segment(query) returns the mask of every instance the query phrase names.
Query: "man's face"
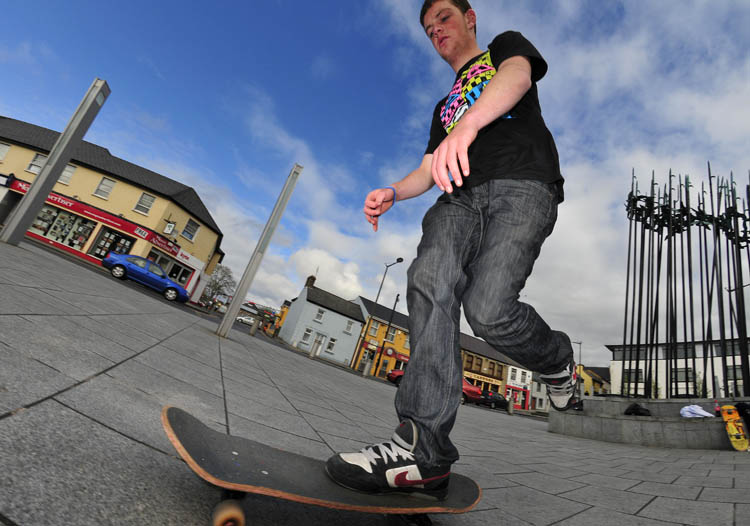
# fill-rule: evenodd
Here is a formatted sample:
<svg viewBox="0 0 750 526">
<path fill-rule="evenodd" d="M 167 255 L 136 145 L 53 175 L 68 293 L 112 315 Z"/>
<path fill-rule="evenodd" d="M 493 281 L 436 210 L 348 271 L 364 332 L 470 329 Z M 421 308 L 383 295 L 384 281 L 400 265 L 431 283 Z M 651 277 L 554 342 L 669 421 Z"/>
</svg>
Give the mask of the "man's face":
<svg viewBox="0 0 750 526">
<path fill-rule="evenodd" d="M 476 22 L 475 14 L 472 9 L 463 14 L 450 0 L 440 0 L 431 6 L 424 17 L 424 25 L 425 31 L 439 55 L 448 63 L 465 49 L 475 44 L 475 37 L 473 29 Z"/>
</svg>

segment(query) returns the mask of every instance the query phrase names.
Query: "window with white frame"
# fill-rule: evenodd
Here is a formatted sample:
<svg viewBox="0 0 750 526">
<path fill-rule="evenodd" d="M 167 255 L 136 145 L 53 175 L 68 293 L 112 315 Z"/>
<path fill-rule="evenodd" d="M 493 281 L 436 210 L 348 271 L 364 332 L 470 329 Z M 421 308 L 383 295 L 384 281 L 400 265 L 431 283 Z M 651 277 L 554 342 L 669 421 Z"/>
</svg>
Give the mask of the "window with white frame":
<svg viewBox="0 0 750 526">
<path fill-rule="evenodd" d="M 380 324 L 379 322 L 373 320 L 371 323 L 369 335 L 372 336 L 377 336 L 379 330 Z"/>
<path fill-rule="evenodd" d="M 0 142 L 0 161 L 4 160 L 5 157 L 10 148 L 10 145 Z"/>
<path fill-rule="evenodd" d="M 43 165 L 48 156 L 41 154 L 36 153 L 34 157 L 29 165 L 26 170 L 35 174 L 39 174 Z"/>
<path fill-rule="evenodd" d="M 306 328 L 303 335 L 302 340 L 302 342 L 306 342 L 306 343 L 310 341 L 313 331 L 311 328 Z"/>
<path fill-rule="evenodd" d="M 319 308 L 316 313 L 315 320 L 315 321 L 320 322 L 321 322 L 325 313 L 325 311 L 324 310 Z"/>
<path fill-rule="evenodd" d="M 193 241 L 196 235 L 200 225 L 196 222 L 191 219 L 188 219 L 188 222 L 183 230 L 181 235 L 187 239 Z"/>
<path fill-rule="evenodd" d="M 140 198 L 134 208 L 134 210 L 144 214 L 148 214 L 151 208 L 155 201 L 155 197 L 146 193 L 142 193 Z"/>
<path fill-rule="evenodd" d="M 517 371 L 515 368 L 511 368 L 510 378 L 512 381 L 516 381 Z"/>
<path fill-rule="evenodd" d="M 330 353 L 332 353 L 336 343 L 336 339 L 334 338 L 330 338 L 328 342 L 326 347 L 325 352 Z"/>
<path fill-rule="evenodd" d="M 521 382 L 524 383 L 526 382 L 527 374 L 527 372 L 526 371 L 522 371 L 521 376 Z"/>
<path fill-rule="evenodd" d="M 387 333 L 384 340 L 392 343 L 394 342 L 395 334 L 397 329 L 394 327 L 389 327 Z"/>
<path fill-rule="evenodd" d="M 406 333 L 404 343 L 403 345 L 405 349 L 410 349 L 410 341 L 408 333 L 407 335 Z"/>
<path fill-rule="evenodd" d="M 104 177 L 103 177 L 96 189 L 94 195 L 101 198 L 108 199 L 111 192 L 116 182 L 114 180 Z"/>
<path fill-rule="evenodd" d="M 59 178 L 58 177 L 58 182 L 67 185 L 69 184 L 72 178 L 73 174 L 76 169 L 76 167 L 72 165 L 68 164 L 63 170 Z"/>
<path fill-rule="evenodd" d="M 354 325 L 354 321 L 348 319 L 346 327 L 344 331 L 347 334 L 352 334 L 353 327 Z"/>
</svg>

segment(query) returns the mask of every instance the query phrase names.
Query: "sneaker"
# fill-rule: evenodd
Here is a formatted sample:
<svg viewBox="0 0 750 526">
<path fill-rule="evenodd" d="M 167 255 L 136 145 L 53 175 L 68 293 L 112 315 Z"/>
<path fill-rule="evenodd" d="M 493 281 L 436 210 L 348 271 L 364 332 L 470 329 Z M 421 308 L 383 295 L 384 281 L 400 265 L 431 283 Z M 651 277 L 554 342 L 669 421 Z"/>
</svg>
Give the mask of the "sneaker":
<svg viewBox="0 0 750 526">
<path fill-rule="evenodd" d="M 405 420 L 396 429 L 390 441 L 373 445 L 354 453 L 341 453 L 333 456 L 326 462 L 326 471 L 330 478 L 340 485 L 350 489 L 373 494 L 398 493 L 410 494 L 417 497 L 443 501 L 447 496 L 450 473 L 450 467 L 428 468 L 420 467 L 415 458 L 414 452 L 417 442 L 417 427 L 411 420 Z"/>
<path fill-rule="evenodd" d="M 540 380 L 547 385 L 547 391 L 550 402 L 554 409 L 561 411 L 565 411 L 571 408 L 577 403 L 574 398 L 577 381 L 577 376 L 575 368 L 575 363 L 571 361 L 568 367 L 561 372 L 549 375 L 540 375 Z"/>
</svg>

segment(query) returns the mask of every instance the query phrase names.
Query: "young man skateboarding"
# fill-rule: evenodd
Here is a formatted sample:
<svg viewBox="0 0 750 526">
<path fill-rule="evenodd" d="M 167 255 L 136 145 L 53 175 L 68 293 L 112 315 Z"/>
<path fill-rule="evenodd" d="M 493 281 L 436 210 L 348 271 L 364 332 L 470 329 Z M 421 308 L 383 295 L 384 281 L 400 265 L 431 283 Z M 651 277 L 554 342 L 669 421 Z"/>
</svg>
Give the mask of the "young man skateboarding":
<svg viewBox="0 0 750 526">
<path fill-rule="evenodd" d="M 410 492 L 441 499 L 446 497 L 451 465 L 460 456 L 449 438 L 459 406 L 462 390 L 462 364 L 459 346 L 460 305 L 475 334 L 504 354 L 542 376 L 554 409 L 565 410 L 571 406 L 575 383 L 572 345 L 565 333 L 552 331 L 531 306 L 519 302 L 519 295 L 547 236 L 551 233 L 557 217 L 557 204 L 562 201 L 562 180 L 555 143 L 542 118 L 535 84 L 546 74 L 547 64 L 533 45 L 518 32 L 505 32 L 496 37 L 486 50 L 479 49 L 476 38 L 476 14 L 466 0 L 425 0 L 419 20 L 437 52 L 457 74 L 448 95 L 435 106 L 428 145 L 420 166 L 394 185 L 371 191 L 365 198 L 364 213 L 376 232 L 380 217 L 398 201 L 418 196 L 436 185 L 444 192 L 426 214 L 422 223 L 423 234 L 416 258 L 408 270 L 408 301 L 411 349 L 410 362 L 396 396 L 396 409 L 401 422 L 390 441 L 367 447 L 358 452 L 337 454 L 327 461 L 327 473 L 341 485 L 364 492 Z"/>
</svg>

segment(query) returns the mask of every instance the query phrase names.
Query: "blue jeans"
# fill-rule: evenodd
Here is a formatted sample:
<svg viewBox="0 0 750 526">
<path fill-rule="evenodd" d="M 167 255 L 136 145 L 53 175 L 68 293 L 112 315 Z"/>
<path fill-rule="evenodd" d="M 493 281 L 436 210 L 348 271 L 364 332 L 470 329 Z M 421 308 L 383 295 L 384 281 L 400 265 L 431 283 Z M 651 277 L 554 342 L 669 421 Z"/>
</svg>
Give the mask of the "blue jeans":
<svg viewBox="0 0 750 526">
<path fill-rule="evenodd" d="M 471 189 L 460 189 L 452 194 L 444 194 L 427 212 L 422 223 L 423 233 L 416 258 L 409 268 L 407 297 L 410 322 L 411 357 L 394 402 L 400 419 L 411 419 L 418 426 L 419 438 L 416 454 L 419 463 L 429 467 L 451 464 L 458 459 L 458 451 L 449 438 L 461 399 L 463 370 L 459 343 L 461 306 L 474 333 L 500 352 L 532 371 L 547 374 L 559 372 L 573 359 L 573 351 L 568 336 L 551 330 L 532 307 L 519 301 L 519 296 L 538 256 L 543 242 L 552 231 L 557 217 L 557 195 L 555 186 L 535 181 L 502 179 L 489 181 Z"/>
</svg>

